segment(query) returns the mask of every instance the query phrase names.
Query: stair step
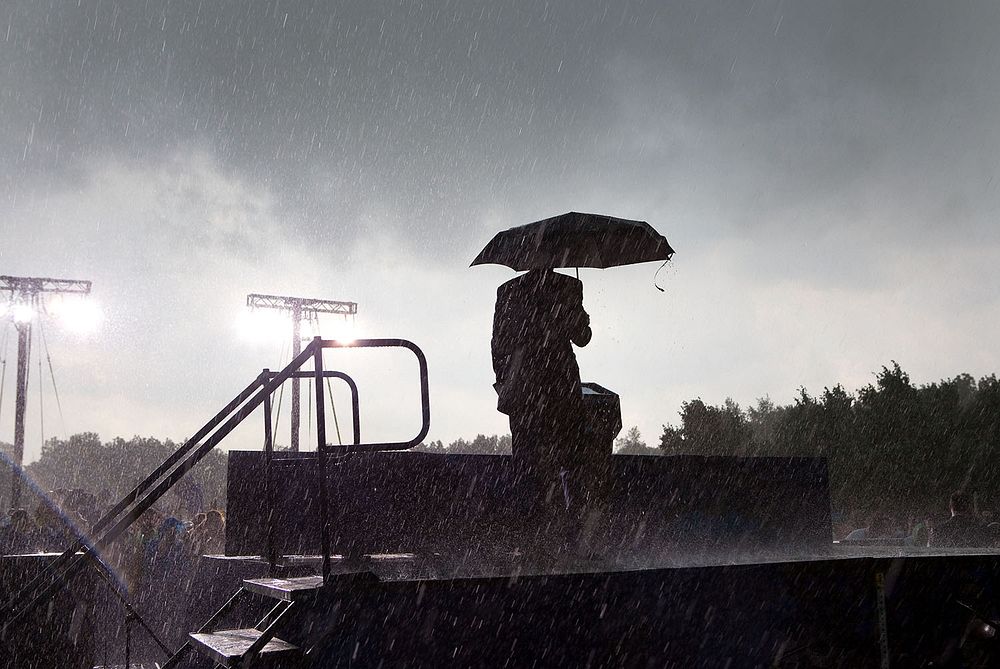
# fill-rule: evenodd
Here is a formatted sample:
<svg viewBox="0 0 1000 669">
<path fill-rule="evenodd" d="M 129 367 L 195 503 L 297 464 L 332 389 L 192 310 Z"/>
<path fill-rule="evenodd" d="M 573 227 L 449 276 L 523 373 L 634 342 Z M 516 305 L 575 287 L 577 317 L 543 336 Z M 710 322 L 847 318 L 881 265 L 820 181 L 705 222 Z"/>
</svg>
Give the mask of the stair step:
<svg viewBox="0 0 1000 669">
<path fill-rule="evenodd" d="M 324 585 L 322 576 L 308 576 L 293 578 L 273 578 L 249 579 L 244 581 L 244 587 L 256 594 L 284 601 L 293 602 L 315 595 Z"/>
<path fill-rule="evenodd" d="M 213 633 L 193 633 L 189 634 L 195 648 L 217 663 L 227 667 L 235 666 L 255 641 L 261 637 L 262 632 L 256 629 L 219 630 Z M 299 651 L 298 647 L 275 637 L 270 640 L 259 653 L 259 657 L 273 659 L 295 656 Z"/>
</svg>

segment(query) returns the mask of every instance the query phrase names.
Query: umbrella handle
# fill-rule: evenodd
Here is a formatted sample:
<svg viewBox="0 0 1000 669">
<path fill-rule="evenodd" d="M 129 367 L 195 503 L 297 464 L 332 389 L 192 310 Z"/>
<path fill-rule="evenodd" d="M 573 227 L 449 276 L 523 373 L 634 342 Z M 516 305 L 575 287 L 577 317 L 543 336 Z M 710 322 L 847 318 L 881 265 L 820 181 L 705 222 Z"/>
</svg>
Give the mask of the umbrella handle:
<svg viewBox="0 0 1000 669">
<path fill-rule="evenodd" d="M 661 270 L 665 267 L 668 262 L 670 262 L 670 257 L 664 261 L 654 274 L 654 287 L 661 292 L 665 292 L 664 288 L 657 284 L 657 277 Z"/>
</svg>

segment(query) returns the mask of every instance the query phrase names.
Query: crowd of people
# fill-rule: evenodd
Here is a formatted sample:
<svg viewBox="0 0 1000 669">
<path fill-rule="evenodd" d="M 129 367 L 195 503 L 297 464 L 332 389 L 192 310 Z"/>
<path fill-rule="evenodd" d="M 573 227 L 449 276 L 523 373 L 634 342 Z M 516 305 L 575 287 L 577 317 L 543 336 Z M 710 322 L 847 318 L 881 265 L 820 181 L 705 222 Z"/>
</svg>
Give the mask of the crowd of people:
<svg viewBox="0 0 1000 669">
<path fill-rule="evenodd" d="M 224 553 L 226 524 L 224 513 L 217 509 L 194 513 L 180 508 L 151 507 L 141 514 L 120 538 L 101 553 L 101 558 L 125 587 L 129 601 L 157 634 L 173 643 L 184 642 L 175 635 L 186 628 L 179 622 L 189 617 L 193 591 L 199 587 L 205 564 L 198 556 Z M 30 508 L 12 508 L 0 521 L 0 555 L 5 556 L 62 552 L 84 537 L 92 534 L 93 527 L 110 507 L 110 494 L 94 495 L 86 491 L 58 489 L 33 498 Z M 151 643 L 150 638 L 140 635 L 138 642 Z"/>
<path fill-rule="evenodd" d="M 874 513 L 862 527 L 851 527 L 850 521 L 837 523 L 835 533 L 840 542 L 847 544 L 886 545 L 939 548 L 1000 549 L 1000 521 L 994 519 L 991 512 L 977 510 L 974 497 L 966 491 L 957 491 L 950 496 L 948 508 L 950 515 L 936 517 L 932 515 L 911 516 L 904 522 L 898 517 L 884 513 Z"/>
<path fill-rule="evenodd" d="M 131 584 L 140 583 L 144 571 L 154 565 L 158 569 L 170 569 L 172 564 L 183 562 L 196 555 L 219 554 L 225 550 L 225 517 L 222 511 L 214 509 L 194 514 L 188 519 L 178 513 L 171 515 L 154 507 L 145 511 L 105 556 L 105 560 L 117 567 Z M 48 493 L 30 512 L 24 508 L 10 509 L 5 517 L 0 520 L 0 555 L 10 555 L 62 552 L 80 537 L 88 534 L 106 506 L 96 495 L 81 489 L 57 489 Z"/>
<path fill-rule="evenodd" d="M 947 515 L 912 515 L 906 518 L 878 512 L 869 516 L 866 522 L 859 523 L 856 516 L 848 515 L 834 520 L 834 538 L 842 544 L 882 545 L 940 548 L 987 548 L 1000 550 L 1000 520 L 987 511 L 978 511 L 973 495 L 959 490 L 950 496 Z M 153 507 L 143 513 L 105 558 L 116 565 L 132 584 L 141 581 L 143 571 L 151 565 L 170 570 L 172 565 L 198 555 L 220 554 L 224 552 L 226 523 L 224 513 L 217 509 L 196 513 L 186 519 L 179 513 L 170 515 Z M 81 536 L 85 535 L 99 518 L 104 506 L 100 498 L 82 489 L 58 489 L 51 492 L 35 506 L 32 513 L 23 508 L 10 509 L 0 521 L 0 555 L 17 555 L 62 552 Z"/>
</svg>

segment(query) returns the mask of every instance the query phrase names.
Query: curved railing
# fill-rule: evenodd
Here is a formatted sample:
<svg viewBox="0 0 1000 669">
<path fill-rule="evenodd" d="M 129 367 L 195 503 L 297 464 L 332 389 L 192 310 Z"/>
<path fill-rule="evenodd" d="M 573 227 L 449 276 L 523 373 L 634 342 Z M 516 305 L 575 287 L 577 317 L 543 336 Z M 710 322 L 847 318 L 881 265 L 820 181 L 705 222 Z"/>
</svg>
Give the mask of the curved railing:
<svg viewBox="0 0 1000 669">
<path fill-rule="evenodd" d="M 282 382 L 290 378 L 313 378 L 315 382 L 315 405 L 317 429 L 317 465 L 319 485 L 319 504 L 321 540 L 324 578 L 330 574 L 330 552 L 329 502 L 326 481 L 327 458 L 334 452 L 370 452 L 404 450 L 409 449 L 421 443 L 428 433 L 430 425 L 429 391 L 427 361 L 421 349 L 411 341 L 397 338 L 361 339 L 348 341 L 326 340 L 316 337 L 303 353 L 311 352 L 313 359 L 313 371 L 294 371 L 283 376 Z M 326 349 L 354 349 L 358 348 L 404 348 L 412 352 L 417 359 L 421 401 L 421 427 L 414 437 L 406 441 L 362 443 L 360 433 L 359 389 L 353 379 L 344 372 L 325 370 L 322 352 Z M 346 445 L 328 443 L 326 437 L 326 405 L 323 379 L 338 378 L 348 384 L 352 395 L 353 443 Z M 280 374 L 265 369 L 261 376 L 268 384 L 269 391 L 264 400 L 266 498 L 269 508 L 274 509 L 274 493 L 276 486 L 274 470 L 271 397 L 278 387 L 272 383 Z M 277 563 L 277 551 L 275 540 L 274 514 L 269 514 L 266 542 L 266 558 L 273 574 Z"/>
<path fill-rule="evenodd" d="M 313 344 L 318 346 L 315 356 L 315 376 L 323 375 L 322 349 L 333 348 L 343 349 L 358 348 L 404 348 L 410 350 L 415 356 L 418 363 L 421 398 L 421 427 L 419 432 L 408 441 L 388 442 L 356 443 L 351 448 L 355 451 L 379 451 L 406 450 L 420 444 L 428 434 L 430 423 L 428 372 L 426 358 L 421 349 L 413 342 L 403 339 L 361 339 L 349 341 L 329 340 L 321 340 L 317 338 Z M 319 394 L 316 401 L 318 415 L 317 424 L 324 422 Z M 334 448 L 322 439 L 320 450 Z"/>
<path fill-rule="evenodd" d="M 353 448 L 360 445 L 360 415 L 359 392 L 358 387 L 353 378 L 344 372 L 331 370 L 325 370 L 321 373 L 325 379 L 335 378 L 344 381 L 351 392 L 352 404 L 352 421 L 353 441 L 346 445 L 337 445 L 343 448 Z M 265 434 L 265 451 L 273 449 L 273 437 L 269 437 L 268 432 L 273 429 L 271 421 L 273 400 L 270 395 L 264 402 L 265 422 L 264 426 Z M 315 373 L 311 371 L 299 371 L 292 374 L 289 378 L 310 379 L 315 378 Z M 272 378 L 279 373 L 265 368 L 261 373 L 268 379 Z M 327 447 L 333 448 L 333 444 Z"/>
<path fill-rule="evenodd" d="M 317 417 L 317 462 L 318 466 L 320 523 L 322 558 L 322 571 L 324 580 L 330 575 L 330 521 L 328 491 L 326 480 L 326 461 L 331 448 L 326 439 L 325 428 L 325 401 L 322 381 L 324 373 L 323 352 L 325 348 L 406 348 L 413 352 L 418 361 L 421 393 L 422 423 L 420 431 L 413 439 L 403 442 L 379 442 L 355 445 L 354 449 L 370 451 L 403 450 L 414 447 L 421 442 L 429 430 L 430 418 L 428 380 L 426 359 L 422 351 L 413 343 L 404 339 L 362 339 L 349 341 L 323 340 L 317 337 L 310 345 L 314 359 L 315 397 Z"/>
</svg>

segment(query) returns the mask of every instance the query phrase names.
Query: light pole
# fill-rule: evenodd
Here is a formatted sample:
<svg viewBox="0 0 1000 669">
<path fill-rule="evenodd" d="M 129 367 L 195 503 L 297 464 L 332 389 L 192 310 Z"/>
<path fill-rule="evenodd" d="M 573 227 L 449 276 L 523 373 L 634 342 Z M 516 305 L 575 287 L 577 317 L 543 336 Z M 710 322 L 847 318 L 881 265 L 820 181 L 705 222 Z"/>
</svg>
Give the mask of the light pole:
<svg viewBox="0 0 1000 669">
<path fill-rule="evenodd" d="M 88 295 L 91 290 L 91 281 L 29 277 L 0 276 L 0 291 L 6 291 L 10 302 L 9 311 L 18 333 L 18 346 L 13 457 L 16 468 L 12 472 L 10 507 L 17 508 L 20 502 L 20 469 L 23 464 L 26 407 L 29 376 L 30 349 L 32 342 L 32 320 L 43 311 L 42 293 Z"/>
<path fill-rule="evenodd" d="M 301 325 L 303 318 L 310 318 L 319 314 L 356 315 L 358 305 L 354 302 L 258 294 L 247 294 L 247 306 L 252 309 L 274 309 L 292 313 L 292 355 L 293 360 L 301 351 Z M 300 405 L 300 379 L 294 376 L 292 383 L 291 427 L 290 446 L 292 451 L 299 451 Z"/>
</svg>

